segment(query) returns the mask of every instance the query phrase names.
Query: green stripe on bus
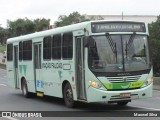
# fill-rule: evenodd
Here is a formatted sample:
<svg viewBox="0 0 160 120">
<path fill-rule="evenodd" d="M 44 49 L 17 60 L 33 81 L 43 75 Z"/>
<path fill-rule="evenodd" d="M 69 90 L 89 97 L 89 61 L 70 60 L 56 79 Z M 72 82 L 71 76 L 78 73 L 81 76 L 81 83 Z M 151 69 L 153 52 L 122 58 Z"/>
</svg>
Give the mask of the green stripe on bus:
<svg viewBox="0 0 160 120">
<path fill-rule="evenodd" d="M 144 80 L 140 80 L 142 81 L 132 82 L 128 82 L 114 83 L 103 83 L 103 84 L 106 88 L 110 90 L 113 89 L 122 89 L 133 88 L 137 88 L 141 87 L 144 83 Z"/>
</svg>

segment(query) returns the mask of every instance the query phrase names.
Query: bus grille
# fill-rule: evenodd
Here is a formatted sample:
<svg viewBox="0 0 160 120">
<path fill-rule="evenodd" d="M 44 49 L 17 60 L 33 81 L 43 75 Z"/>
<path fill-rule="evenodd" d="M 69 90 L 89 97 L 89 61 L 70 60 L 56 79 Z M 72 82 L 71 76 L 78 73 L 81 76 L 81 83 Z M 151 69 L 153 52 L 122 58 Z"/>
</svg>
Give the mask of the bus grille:
<svg viewBox="0 0 160 120">
<path fill-rule="evenodd" d="M 137 75 L 135 76 L 130 76 L 116 77 L 107 77 L 107 78 L 111 83 L 124 82 L 134 82 L 139 80 L 141 76 L 142 75 Z"/>
</svg>

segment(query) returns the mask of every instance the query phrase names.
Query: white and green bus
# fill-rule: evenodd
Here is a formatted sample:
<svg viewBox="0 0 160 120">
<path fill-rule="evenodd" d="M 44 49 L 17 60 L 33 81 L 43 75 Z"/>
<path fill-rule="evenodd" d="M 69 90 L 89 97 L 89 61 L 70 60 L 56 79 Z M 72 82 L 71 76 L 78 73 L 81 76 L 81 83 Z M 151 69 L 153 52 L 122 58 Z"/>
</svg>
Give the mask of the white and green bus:
<svg viewBox="0 0 160 120">
<path fill-rule="evenodd" d="M 69 107 L 73 107 L 76 101 L 89 102 L 101 102 L 116 103 L 119 105 L 125 105 L 132 100 L 135 99 L 147 98 L 152 96 L 153 74 L 152 66 L 149 54 L 148 36 L 149 36 L 147 25 L 143 22 L 131 21 L 89 21 L 76 24 L 35 33 L 18 37 L 7 39 L 7 72 L 9 83 L 13 88 L 21 89 L 24 96 L 28 97 L 33 93 L 41 97 L 45 95 L 64 98 L 65 104 Z"/>
</svg>

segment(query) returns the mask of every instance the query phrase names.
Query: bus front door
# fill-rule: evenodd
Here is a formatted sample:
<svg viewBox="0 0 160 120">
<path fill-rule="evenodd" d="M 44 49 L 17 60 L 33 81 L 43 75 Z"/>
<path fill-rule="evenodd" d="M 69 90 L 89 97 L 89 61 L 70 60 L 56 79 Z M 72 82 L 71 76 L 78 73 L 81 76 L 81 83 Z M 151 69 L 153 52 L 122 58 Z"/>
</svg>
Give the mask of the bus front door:
<svg viewBox="0 0 160 120">
<path fill-rule="evenodd" d="M 41 74 L 42 76 L 41 65 L 41 43 L 35 43 L 34 46 L 34 67 L 35 79 L 36 91 L 39 92 L 43 92 L 43 83 L 42 78 Z"/>
<path fill-rule="evenodd" d="M 85 85 L 85 81 L 84 66 L 84 54 L 83 41 L 81 37 L 77 37 L 76 42 L 76 72 L 77 70 L 76 74 L 76 78 L 77 82 L 76 80 L 77 91 L 78 99 L 85 100 L 86 100 L 86 94 Z"/>
</svg>

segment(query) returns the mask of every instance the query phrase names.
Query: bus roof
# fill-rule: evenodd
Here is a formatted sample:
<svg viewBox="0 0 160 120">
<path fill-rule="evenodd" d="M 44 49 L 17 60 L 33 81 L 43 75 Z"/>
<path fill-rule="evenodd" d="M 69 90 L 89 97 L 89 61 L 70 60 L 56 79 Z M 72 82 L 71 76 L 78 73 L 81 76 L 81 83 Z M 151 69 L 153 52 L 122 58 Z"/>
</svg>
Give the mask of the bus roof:
<svg viewBox="0 0 160 120">
<path fill-rule="evenodd" d="M 68 32 L 76 30 L 81 30 L 85 28 L 86 28 L 86 26 L 91 22 L 82 22 L 84 23 L 80 23 L 66 26 L 62 27 L 60 27 L 48 30 L 37 32 L 29 34 L 16 37 L 12 38 L 9 38 L 7 41 L 7 43 L 10 43 L 23 40 L 26 41 L 24 40 L 29 40 L 35 38 L 41 37 L 43 36 L 47 36 L 55 34 L 59 34 L 61 33 Z"/>
<path fill-rule="evenodd" d="M 122 20 L 112 20 L 114 21 L 110 20 L 109 21 L 107 20 L 100 20 L 96 21 L 88 21 L 84 22 L 71 25 L 60 27 L 48 30 L 37 32 L 29 34 L 16 37 L 12 38 L 10 38 L 7 40 L 7 44 L 10 43 L 21 41 L 30 40 L 34 38 L 49 36 L 50 35 L 63 33 L 68 32 L 79 30 L 82 30 L 92 23 L 105 22 L 141 22 L 139 21 L 134 21 L 126 20 L 128 21 L 124 20 L 126 21 Z"/>
</svg>

